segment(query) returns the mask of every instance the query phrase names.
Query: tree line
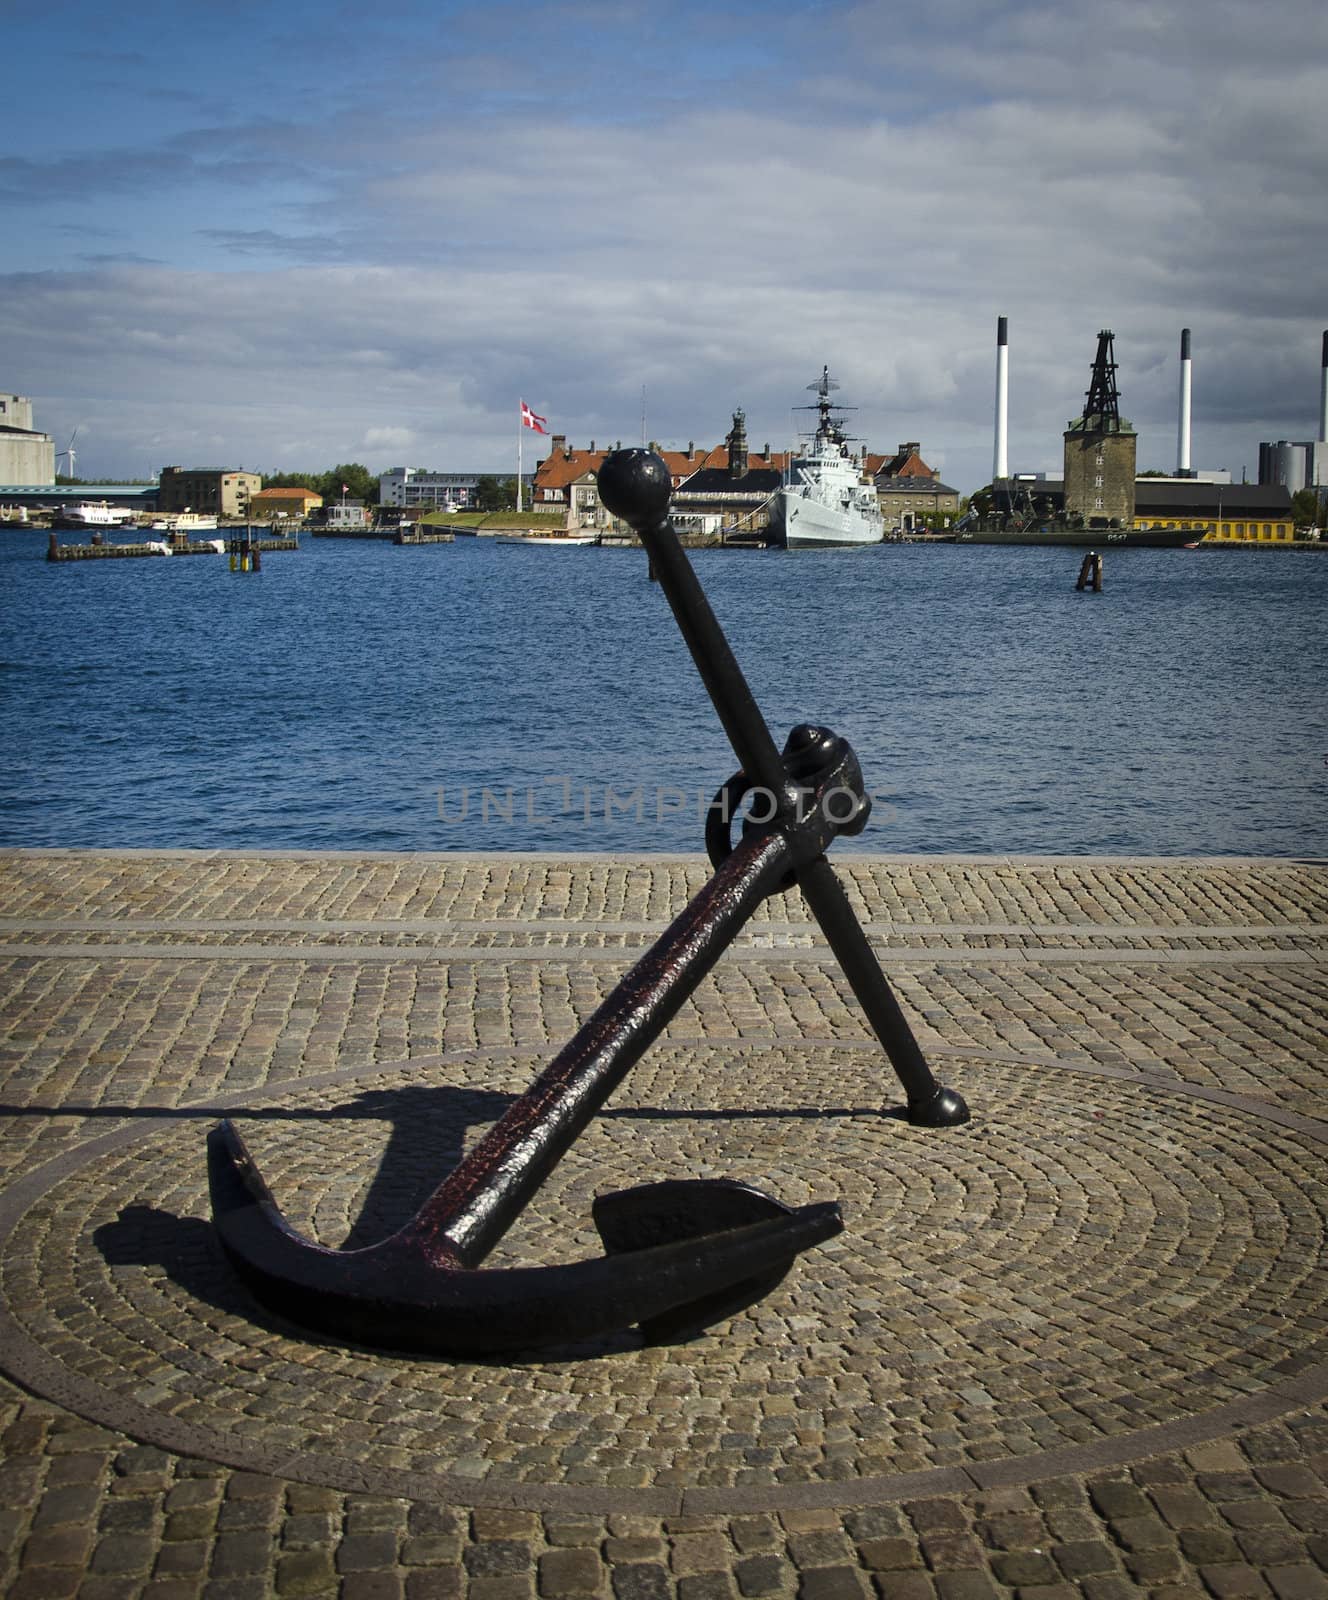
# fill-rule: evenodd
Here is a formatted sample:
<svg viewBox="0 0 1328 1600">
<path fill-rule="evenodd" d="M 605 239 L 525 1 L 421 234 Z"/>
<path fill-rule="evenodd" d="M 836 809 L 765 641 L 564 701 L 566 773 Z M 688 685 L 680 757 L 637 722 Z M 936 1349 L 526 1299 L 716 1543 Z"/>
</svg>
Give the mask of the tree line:
<svg viewBox="0 0 1328 1600">
<path fill-rule="evenodd" d="M 298 472 L 263 474 L 263 487 L 304 488 L 321 496 L 325 503 L 342 498 L 343 487 L 348 498 L 359 500 L 367 504 L 377 504 L 379 495 L 378 478 L 361 463 L 341 463 L 322 473 Z"/>
</svg>

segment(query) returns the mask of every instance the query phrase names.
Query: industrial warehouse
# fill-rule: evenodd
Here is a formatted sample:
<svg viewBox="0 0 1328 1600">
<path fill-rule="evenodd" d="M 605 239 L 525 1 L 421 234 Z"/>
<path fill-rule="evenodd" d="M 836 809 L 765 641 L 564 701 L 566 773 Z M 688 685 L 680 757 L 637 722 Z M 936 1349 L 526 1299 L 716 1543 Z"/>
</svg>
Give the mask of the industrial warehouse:
<svg viewBox="0 0 1328 1600">
<path fill-rule="evenodd" d="M 1168 547 L 1197 543 L 1290 543 L 1296 538 L 1291 496 L 1300 489 L 1328 484 L 1328 332 L 1324 333 L 1320 391 L 1319 442 L 1260 446 L 1260 482 L 1233 484 L 1227 470 L 1196 471 L 1191 464 L 1192 400 L 1191 329 L 1181 330 L 1175 474 L 1137 473 L 1135 429 L 1120 413 L 1113 333 L 1101 330 L 1082 416 L 1071 421 L 1064 434 L 1064 471 L 1059 480 L 1040 473 L 1010 473 L 1008 462 L 1008 317 L 997 322 L 996 397 L 992 484 L 974 496 L 970 514 L 958 524 L 960 541 L 979 543 L 1096 543 Z"/>
</svg>

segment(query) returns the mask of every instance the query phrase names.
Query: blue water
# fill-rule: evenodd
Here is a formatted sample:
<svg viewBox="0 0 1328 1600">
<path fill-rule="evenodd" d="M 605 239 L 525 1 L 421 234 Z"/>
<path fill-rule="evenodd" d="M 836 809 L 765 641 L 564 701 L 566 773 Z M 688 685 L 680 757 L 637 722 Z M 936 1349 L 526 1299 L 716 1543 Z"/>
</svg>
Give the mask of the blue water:
<svg viewBox="0 0 1328 1600">
<path fill-rule="evenodd" d="M 12 845 L 422 849 L 699 850 L 703 803 L 736 764 L 641 553 L 619 549 L 525 550 L 478 538 L 422 548 L 306 539 L 300 552 L 267 554 L 260 574 L 231 573 L 224 557 L 46 564 L 41 533 L 0 533 L 0 841 Z M 914 852 L 1328 855 L 1328 759 L 1322 638 L 1328 553 L 1109 551 L 1102 595 L 1075 593 L 1079 551 L 887 545 L 850 553 L 696 552 L 695 565 L 778 740 L 798 720 L 821 720 L 852 740 L 878 802 L 871 826 L 851 848 Z"/>
</svg>

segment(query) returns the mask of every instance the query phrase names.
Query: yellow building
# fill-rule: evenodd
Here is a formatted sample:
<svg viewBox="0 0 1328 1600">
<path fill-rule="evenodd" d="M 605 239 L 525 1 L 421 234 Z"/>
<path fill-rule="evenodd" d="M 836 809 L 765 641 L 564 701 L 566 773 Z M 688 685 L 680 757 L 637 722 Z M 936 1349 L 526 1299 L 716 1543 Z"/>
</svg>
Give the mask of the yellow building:
<svg viewBox="0 0 1328 1600">
<path fill-rule="evenodd" d="M 1283 485 L 1216 484 L 1187 479 L 1139 479 L 1136 485 L 1135 528 L 1191 528 L 1209 541 L 1260 542 L 1290 542 L 1295 537 L 1289 490 Z"/>
</svg>

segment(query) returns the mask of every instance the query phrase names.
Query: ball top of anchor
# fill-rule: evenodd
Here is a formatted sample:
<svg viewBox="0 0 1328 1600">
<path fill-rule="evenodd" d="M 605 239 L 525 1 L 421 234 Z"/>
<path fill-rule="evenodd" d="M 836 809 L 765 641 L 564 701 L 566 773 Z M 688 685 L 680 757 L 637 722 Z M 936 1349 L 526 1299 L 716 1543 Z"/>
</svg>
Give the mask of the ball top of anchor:
<svg viewBox="0 0 1328 1600">
<path fill-rule="evenodd" d="M 600 466 L 597 476 L 600 500 L 612 515 L 620 518 L 635 528 L 660 522 L 666 514 L 672 488 L 671 478 L 667 465 L 659 455 L 642 448 L 629 448 L 612 451 Z"/>
</svg>

